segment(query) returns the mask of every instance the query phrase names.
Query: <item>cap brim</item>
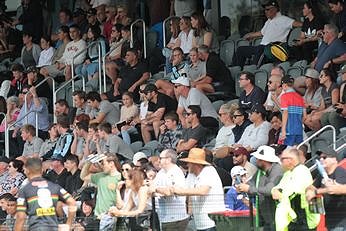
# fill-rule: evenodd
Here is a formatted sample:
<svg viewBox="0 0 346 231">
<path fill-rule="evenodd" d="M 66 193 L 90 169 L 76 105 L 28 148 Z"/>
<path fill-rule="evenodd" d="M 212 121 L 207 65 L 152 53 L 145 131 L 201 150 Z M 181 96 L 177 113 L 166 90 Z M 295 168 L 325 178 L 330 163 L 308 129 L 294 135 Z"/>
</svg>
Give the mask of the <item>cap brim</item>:
<svg viewBox="0 0 346 231">
<path fill-rule="evenodd" d="M 211 165 L 209 162 L 202 160 L 190 158 L 181 158 L 183 159 L 179 159 L 179 161 L 190 163 L 192 163 L 204 165 Z"/>
<path fill-rule="evenodd" d="M 276 163 L 280 162 L 279 156 L 278 158 L 275 154 L 275 156 L 271 156 L 270 159 L 265 157 L 269 157 L 258 153 L 259 152 L 255 152 L 251 154 L 251 155 L 260 160 L 263 160 L 269 162 Z"/>
</svg>

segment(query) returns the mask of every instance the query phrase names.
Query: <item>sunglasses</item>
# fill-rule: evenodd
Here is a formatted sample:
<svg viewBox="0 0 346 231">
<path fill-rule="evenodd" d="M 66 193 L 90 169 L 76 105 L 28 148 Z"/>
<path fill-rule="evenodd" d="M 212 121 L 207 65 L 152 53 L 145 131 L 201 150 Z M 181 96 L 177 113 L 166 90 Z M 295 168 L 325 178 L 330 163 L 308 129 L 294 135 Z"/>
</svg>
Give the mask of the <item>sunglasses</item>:
<svg viewBox="0 0 346 231">
<path fill-rule="evenodd" d="M 234 113 L 233 118 L 236 118 L 240 116 L 244 116 L 240 114 L 241 115 L 237 115 L 235 114 Z"/>
<path fill-rule="evenodd" d="M 189 116 L 194 113 L 190 113 L 186 112 L 182 114 L 185 116 Z"/>
<path fill-rule="evenodd" d="M 125 171 L 127 172 L 131 169 L 127 168 L 121 169 L 122 172 L 126 172 Z"/>
</svg>

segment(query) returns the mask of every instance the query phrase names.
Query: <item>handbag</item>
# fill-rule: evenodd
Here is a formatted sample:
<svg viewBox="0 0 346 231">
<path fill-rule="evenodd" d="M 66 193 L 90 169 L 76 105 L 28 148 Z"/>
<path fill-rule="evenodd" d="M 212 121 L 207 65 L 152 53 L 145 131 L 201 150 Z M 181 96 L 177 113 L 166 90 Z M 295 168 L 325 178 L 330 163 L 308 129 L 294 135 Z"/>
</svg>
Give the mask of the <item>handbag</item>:
<svg viewBox="0 0 346 231">
<path fill-rule="evenodd" d="M 276 62 L 281 61 L 279 62 L 284 62 L 288 60 L 288 47 L 287 43 L 279 42 L 274 42 L 269 44 L 264 47 L 264 54 L 267 59 L 271 62 Z"/>
</svg>

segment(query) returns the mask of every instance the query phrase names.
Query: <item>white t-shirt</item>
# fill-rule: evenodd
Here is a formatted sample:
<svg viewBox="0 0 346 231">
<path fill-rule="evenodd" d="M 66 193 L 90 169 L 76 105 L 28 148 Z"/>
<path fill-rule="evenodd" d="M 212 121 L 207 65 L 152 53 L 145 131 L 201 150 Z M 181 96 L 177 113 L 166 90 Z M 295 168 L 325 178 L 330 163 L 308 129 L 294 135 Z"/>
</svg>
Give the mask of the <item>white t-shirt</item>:
<svg viewBox="0 0 346 231">
<path fill-rule="evenodd" d="M 216 119 L 218 118 L 218 116 L 212 104 L 205 94 L 202 93 L 202 92 L 195 88 L 191 88 L 188 94 L 187 98 L 180 96 L 179 99 L 178 103 L 178 107 L 183 107 L 186 111 L 188 108 L 188 106 L 193 105 L 199 105 L 201 109 L 201 116 L 204 117 L 212 117 Z"/>
<path fill-rule="evenodd" d="M 180 48 L 183 50 L 184 54 L 188 54 L 192 48 L 192 41 L 194 36 L 193 35 L 193 30 L 191 29 L 188 34 L 182 31 L 179 33 L 178 38 L 180 39 L 181 43 Z"/>
<path fill-rule="evenodd" d="M 215 226 L 215 222 L 207 216 L 209 213 L 225 211 L 224 194 L 221 181 L 219 176 L 214 167 L 210 166 L 205 166 L 198 176 L 196 176 L 193 174 L 189 173 L 187 177 L 186 182 L 187 187 L 209 186 L 210 188 L 208 195 L 204 196 L 191 196 L 192 212 L 194 217 L 195 225 L 198 230 L 211 228 Z"/>
<path fill-rule="evenodd" d="M 281 42 L 285 42 L 287 41 L 287 37 L 289 33 L 292 28 L 292 23 L 293 25 L 294 20 L 288 17 L 283 15 L 282 16 L 280 12 L 278 12 L 276 16 L 272 19 L 268 19 L 265 24 L 261 30 L 261 33 L 263 36 L 262 40 L 260 44 L 262 45 L 266 45 L 272 42 L 276 42 L 280 41 Z"/>
<path fill-rule="evenodd" d="M 158 198 L 158 214 L 160 222 L 166 223 L 169 222 L 173 222 L 182 220 L 188 217 L 186 210 L 186 196 L 163 196 Z M 159 171 L 154 180 L 155 186 L 162 187 L 168 187 L 172 186 L 185 187 L 185 177 L 182 171 L 178 166 L 174 165 L 175 166 L 167 171 L 163 169 Z"/>
</svg>

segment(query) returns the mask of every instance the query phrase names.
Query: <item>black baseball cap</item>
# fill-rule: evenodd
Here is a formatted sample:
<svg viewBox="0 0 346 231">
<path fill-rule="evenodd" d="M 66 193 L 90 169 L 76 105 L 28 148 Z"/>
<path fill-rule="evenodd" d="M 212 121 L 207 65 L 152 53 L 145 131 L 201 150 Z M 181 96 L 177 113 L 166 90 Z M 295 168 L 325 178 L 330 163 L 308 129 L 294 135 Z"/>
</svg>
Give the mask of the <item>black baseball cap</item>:
<svg viewBox="0 0 346 231">
<path fill-rule="evenodd" d="M 145 94 L 149 92 L 153 92 L 153 91 L 157 92 L 158 91 L 157 87 L 153 84 L 147 84 L 143 91 Z"/>
<path fill-rule="evenodd" d="M 26 73 L 32 73 L 30 72 L 38 73 L 38 69 L 34 66 L 30 66 L 23 72 Z"/>
<path fill-rule="evenodd" d="M 339 161 L 340 160 L 340 156 L 339 155 L 333 148 L 327 147 L 323 147 L 319 148 L 316 152 L 316 154 L 320 156 L 321 154 L 325 154 L 328 157 L 335 158 Z"/>
<path fill-rule="evenodd" d="M 94 8 L 90 8 L 87 12 L 88 15 L 97 15 L 97 10 Z"/>
<path fill-rule="evenodd" d="M 263 9 L 264 8 L 267 6 L 273 6 L 278 8 L 279 6 L 278 2 L 275 0 L 267 0 L 263 1 L 261 5 L 262 5 Z"/>
<path fill-rule="evenodd" d="M 293 84 L 294 82 L 294 78 L 292 78 L 292 77 L 288 75 L 289 76 L 284 76 L 281 81 L 281 84 Z"/>
</svg>

